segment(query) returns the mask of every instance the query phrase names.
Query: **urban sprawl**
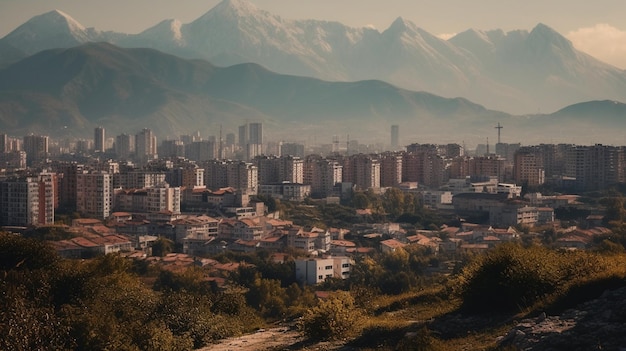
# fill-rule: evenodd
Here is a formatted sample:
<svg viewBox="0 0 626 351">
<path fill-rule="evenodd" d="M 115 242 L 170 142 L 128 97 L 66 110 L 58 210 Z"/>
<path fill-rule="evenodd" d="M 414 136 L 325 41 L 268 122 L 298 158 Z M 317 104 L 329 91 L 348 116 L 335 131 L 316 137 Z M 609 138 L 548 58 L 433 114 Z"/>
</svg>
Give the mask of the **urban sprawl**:
<svg viewBox="0 0 626 351">
<path fill-rule="evenodd" d="M 470 152 L 458 144 L 414 144 L 399 146 L 399 127 L 391 126 L 391 145 L 375 152 L 354 140 L 341 144 L 335 136 L 328 145 L 307 146 L 293 142 L 264 143 L 262 123 L 249 123 L 239 127 L 237 141 L 234 133 L 204 139 L 197 135 L 186 135 L 159 143 L 150 129 L 144 129 L 133 135 L 124 134 L 108 139 L 104 128 L 95 128 L 93 140 L 55 141 L 44 135 L 27 135 L 20 139 L 0 133 L 0 225 L 3 231 L 18 233 L 32 227 L 55 226 L 55 213 L 74 214 L 73 221 L 64 227 L 77 234 L 74 238 L 50 242 L 60 255 L 73 258 L 90 257 L 96 254 L 119 252 L 144 258 L 149 255 L 151 244 L 160 238 L 166 238 L 177 244 L 179 259 L 198 262 L 190 257 L 215 255 L 228 250 L 244 252 L 265 249 L 277 252 L 295 248 L 319 258 L 297 261 L 296 272 L 300 281 L 315 284 L 330 276 L 344 278 L 349 275 L 351 255 L 375 250 L 388 252 L 407 245 L 423 245 L 434 251 L 485 250 L 501 242 L 519 239 L 521 229 L 556 224 L 555 211 L 574 208 L 586 210 L 586 216 L 570 227 L 559 224 L 562 232 L 556 244 L 562 247 L 584 249 L 592 243 L 594 236 L 606 234 L 601 210 L 578 202 L 581 193 L 605 190 L 626 181 L 626 146 L 547 144 L 529 146 L 498 142 L 494 146 L 480 145 Z M 267 199 L 303 203 L 347 204 L 358 191 L 384 195 L 390 188 L 415 195 L 422 206 L 458 219 L 458 225 L 410 232 L 397 223 L 374 223 L 367 219 L 357 228 L 322 228 L 298 226 L 267 207 Z M 346 233 L 358 231 L 365 236 L 383 238 L 377 247 L 364 248 L 345 238 Z M 355 207 L 355 214 L 366 218 L 369 209 Z M 547 195 L 540 193 L 542 189 L 558 190 Z"/>
</svg>

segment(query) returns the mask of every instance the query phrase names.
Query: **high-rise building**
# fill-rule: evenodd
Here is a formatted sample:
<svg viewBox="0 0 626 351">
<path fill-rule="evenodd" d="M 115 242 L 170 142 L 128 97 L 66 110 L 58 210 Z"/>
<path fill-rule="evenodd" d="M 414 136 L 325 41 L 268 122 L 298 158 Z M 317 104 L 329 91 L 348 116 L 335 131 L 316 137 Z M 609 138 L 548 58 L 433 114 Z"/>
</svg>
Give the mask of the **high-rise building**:
<svg viewBox="0 0 626 351">
<path fill-rule="evenodd" d="M 168 157 L 172 158 L 183 157 L 185 156 L 185 147 L 184 143 L 180 140 L 166 140 L 162 141 L 158 151 L 159 157 Z"/>
<path fill-rule="evenodd" d="M 381 174 L 380 162 L 377 158 L 371 155 L 360 154 L 356 154 L 343 159 L 343 181 L 352 183 L 359 188 L 363 190 L 373 188 L 373 189 L 380 188 L 380 172 Z"/>
<path fill-rule="evenodd" d="M 101 219 L 105 219 L 110 215 L 112 198 L 112 180 L 111 175 L 105 172 L 84 172 L 76 175 L 76 187 L 77 191 L 76 200 L 77 211 L 85 215 L 95 217 Z"/>
<path fill-rule="evenodd" d="M 10 152 L 9 145 L 9 139 L 8 135 L 4 134 L 0 134 L 0 153 Z"/>
<path fill-rule="evenodd" d="M 605 189 L 613 185 L 624 181 L 624 148 L 597 144 L 592 146 L 571 146 L 568 150 L 566 156 L 566 164 L 565 175 L 574 179 L 575 186 L 577 190 L 590 191 Z"/>
<path fill-rule="evenodd" d="M 185 145 L 185 156 L 189 159 L 195 161 L 203 161 L 215 159 L 217 156 L 218 151 L 215 141 L 208 141 L 195 141 L 188 145 Z"/>
<path fill-rule="evenodd" d="M 303 178 L 304 184 L 308 184 L 311 185 L 311 196 L 322 198 L 334 195 L 334 188 L 336 184 L 342 182 L 342 166 L 336 161 L 323 158 L 318 155 L 308 155 L 304 161 L 304 174 Z"/>
<path fill-rule="evenodd" d="M 304 144 L 294 143 L 284 143 L 279 147 L 281 148 L 280 153 L 281 156 L 285 156 L 289 155 L 304 158 L 305 154 Z"/>
<path fill-rule="evenodd" d="M 239 126 L 238 131 L 239 136 L 238 143 L 240 147 L 241 148 L 245 150 L 246 146 L 248 143 L 248 126 L 247 124 L 245 125 Z"/>
<path fill-rule="evenodd" d="M 398 186 L 402 181 L 402 155 L 399 153 L 386 153 L 381 155 L 380 163 L 381 169 L 381 173 L 380 182 L 381 187 L 389 187 Z"/>
<path fill-rule="evenodd" d="M 226 135 L 225 142 L 225 146 L 228 147 L 232 147 L 235 143 L 235 134 L 233 133 L 229 133 L 227 134 Z"/>
<path fill-rule="evenodd" d="M 97 153 L 104 153 L 106 148 L 105 143 L 106 140 L 105 135 L 105 129 L 102 127 L 96 127 L 94 130 L 94 152 Z"/>
<path fill-rule="evenodd" d="M 248 143 L 251 144 L 263 144 L 263 134 L 262 123 L 250 123 L 249 126 L 249 136 Z"/>
<path fill-rule="evenodd" d="M 36 176 L 17 178 L 0 181 L 0 225 L 13 226 L 42 225 L 53 224 L 56 201 L 55 191 L 56 187 L 56 174 L 44 172 Z"/>
<path fill-rule="evenodd" d="M 391 128 L 391 145 L 392 149 L 396 150 L 399 146 L 399 126 L 397 125 L 392 125 Z"/>
<path fill-rule="evenodd" d="M 251 160 L 260 155 L 264 154 L 263 149 L 263 138 L 262 123 L 248 123 L 250 124 L 243 125 L 239 127 L 239 145 L 244 152 L 245 160 Z"/>
<path fill-rule="evenodd" d="M 515 152 L 514 157 L 513 173 L 515 182 L 519 184 L 534 186 L 544 184 L 545 180 L 545 174 L 543 166 L 543 161 L 540 153 L 538 149 L 530 147 L 521 147 Z"/>
<path fill-rule="evenodd" d="M 32 135 L 33 134 L 23 137 L 23 148 L 27 155 L 27 165 L 30 166 L 46 160 L 48 155 L 48 144 L 49 140 L 48 136 Z"/>
<path fill-rule="evenodd" d="M 230 162 L 227 167 L 227 177 L 228 185 L 237 189 L 244 194 L 253 195 L 257 194 L 258 190 L 258 169 L 254 164 L 243 162 Z"/>
<path fill-rule="evenodd" d="M 124 160 L 128 160 L 131 154 L 134 150 L 133 136 L 126 134 L 121 134 L 116 137 L 115 146 L 115 152 L 118 159 Z"/>
<path fill-rule="evenodd" d="M 235 188 L 243 194 L 252 195 L 257 194 L 259 185 L 258 176 L 258 170 L 257 166 L 251 163 L 247 163 L 242 161 L 234 161 L 212 160 L 204 163 L 205 175 L 205 182 L 207 187 L 215 190 L 220 188 L 229 187 Z"/>
<path fill-rule="evenodd" d="M 181 195 L 181 191 L 180 187 L 171 187 L 165 182 L 164 182 L 156 186 L 152 187 L 146 189 L 147 193 L 147 212 L 157 213 L 161 211 L 170 211 L 174 213 L 180 213 Z"/>
<path fill-rule="evenodd" d="M 145 128 L 135 136 L 135 154 L 138 161 L 144 163 L 157 157 L 157 141 L 155 136 L 150 129 Z"/>
</svg>

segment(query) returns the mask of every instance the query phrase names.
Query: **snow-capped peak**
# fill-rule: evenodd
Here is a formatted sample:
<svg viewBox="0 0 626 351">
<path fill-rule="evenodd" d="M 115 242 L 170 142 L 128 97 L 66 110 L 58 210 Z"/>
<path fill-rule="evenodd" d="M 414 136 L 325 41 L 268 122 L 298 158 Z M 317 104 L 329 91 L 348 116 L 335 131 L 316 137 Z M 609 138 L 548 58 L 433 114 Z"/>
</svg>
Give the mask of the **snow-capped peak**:
<svg viewBox="0 0 626 351">
<path fill-rule="evenodd" d="M 266 16 L 270 14 L 259 9 L 255 5 L 248 1 L 244 0 L 224 0 L 214 7 L 205 14 L 195 21 L 199 21 L 216 17 L 229 18 L 253 16 L 262 13 Z"/>
<path fill-rule="evenodd" d="M 60 10 L 54 10 L 48 13 L 52 19 L 53 16 L 62 21 L 60 23 L 66 22 L 65 23 L 69 28 L 72 32 L 79 31 L 85 31 L 86 29 L 85 27 L 69 15 L 64 12 Z"/>
<path fill-rule="evenodd" d="M 54 10 L 34 17 L 11 32 L 3 39 L 12 44 L 21 48 L 25 53 L 30 54 L 37 52 L 43 49 L 62 47 L 69 47 L 88 42 L 92 40 L 92 36 L 98 34 L 92 29 L 87 29 L 77 21 L 67 14 L 59 10 Z"/>
</svg>

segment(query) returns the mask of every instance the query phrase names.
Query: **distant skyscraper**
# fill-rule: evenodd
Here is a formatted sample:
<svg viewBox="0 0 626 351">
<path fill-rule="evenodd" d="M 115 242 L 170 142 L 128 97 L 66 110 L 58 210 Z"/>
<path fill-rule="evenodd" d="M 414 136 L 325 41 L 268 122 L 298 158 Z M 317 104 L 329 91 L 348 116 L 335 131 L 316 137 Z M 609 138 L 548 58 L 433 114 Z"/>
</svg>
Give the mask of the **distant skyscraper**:
<svg viewBox="0 0 626 351">
<path fill-rule="evenodd" d="M 0 153 L 4 153 L 10 151 L 9 146 L 9 139 L 7 135 L 5 134 L 0 134 Z"/>
<path fill-rule="evenodd" d="M 47 158 L 48 152 L 48 136 L 28 135 L 29 136 L 24 136 L 23 147 L 27 155 L 27 164 L 30 166 L 39 162 L 43 161 Z"/>
<path fill-rule="evenodd" d="M 238 143 L 241 148 L 245 149 L 248 142 L 248 126 L 247 124 L 245 125 L 239 126 L 238 130 L 239 136 L 239 138 Z"/>
<path fill-rule="evenodd" d="M 280 154 L 285 156 L 288 155 L 296 156 L 302 158 L 305 156 L 304 153 L 304 146 L 303 144 L 293 143 L 283 143 L 281 146 L 281 150 Z"/>
<path fill-rule="evenodd" d="M 233 133 L 229 133 L 227 134 L 226 135 L 225 146 L 229 147 L 235 144 L 235 134 Z"/>
<path fill-rule="evenodd" d="M 132 141 L 132 136 L 127 134 L 121 134 L 116 137 L 115 146 L 115 152 L 119 160 L 120 158 L 125 160 L 129 158 L 132 151 L 132 145 L 135 145 Z"/>
<path fill-rule="evenodd" d="M 243 125 L 239 127 L 239 146 L 244 150 L 245 154 L 247 160 L 250 160 L 259 155 L 263 154 L 263 138 L 262 123 L 248 123 L 250 124 Z"/>
<path fill-rule="evenodd" d="M 141 162 L 146 162 L 153 159 L 157 157 L 157 151 L 156 138 L 150 129 L 145 128 L 135 136 L 135 152 L 137 159 Z"/>
<path fill-rule="evenodd" d="M 249 127 L 249 138 L 248 140 L 249 144 L 263 144 L 263 138 L 262 123 L 250 123 L 248 129 Z"/>
<path fill-rule="evenodd" d="M 391 147 L 394 149 L 398 148 L 399 144 L 399 126 L 397 125 L 392 125 L 391 128 Z"/>
<path fill-rule="evenodd" d="M 94 152 L 97 153 L 104 153 L 105 151 L 105 129 L 102 127 L 96 127 L 94 130 Z"/>
</svg>

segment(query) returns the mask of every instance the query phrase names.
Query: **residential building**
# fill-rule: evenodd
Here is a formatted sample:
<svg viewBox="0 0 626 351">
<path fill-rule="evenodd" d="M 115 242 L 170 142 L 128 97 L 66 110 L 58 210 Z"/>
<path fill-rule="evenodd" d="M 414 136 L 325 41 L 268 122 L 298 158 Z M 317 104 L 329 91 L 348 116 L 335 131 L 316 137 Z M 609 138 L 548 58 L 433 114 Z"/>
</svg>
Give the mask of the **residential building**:
<svg viewBox="0 0 626 351">
<path fill-rule="evenodd" d="M 349 278 L 352 268 L 353 260 L 347 257 L 334 257 L 323 258 L 297 259 L 295 260 L 296 270 L 296 280 L 302 284 L 311 285 L 315 285 L 320 283 L 329 278 L 336 278 L 345 279 Z"/>
<path fill-rule="evenodd" d="M 282 143 L 280 147 L 280 155 L 283 156 L 292 156 L 302 158 L 306 157 L 305 156 L 305 149 L 303 144 L 295 143 Z"/>
<path fill-rule="evenodd" d="M 335 185 L 342 182 L 343 172 L 343 167 L 336 161 L 323 158 L 318 155 L 310 155 L 305 158 L 304 164 L 303 183 L 311 185 L 311 196 L 319 198 L 323 198 L 335 195 L 334 191 Z"/>
<path fill-rule="evenodd" d="M 135 135 L 135 154 L 137 161 L 144 164 L 151 160 L 157 159 L 157 138 L 149 128 L 144 128 L 143 130 Z"/>
<path fill-rule="evenodd" d="M 545 183 L 545 172 L 543 166 L 543 161 L 540 154 L 533 148 L 522 147 L 515 152 L 513 160 L 513 170 L 515 182 L 530 186 L 537 186 Z"/>
<path fill-rule="evenodd" d="M 397 187 L 402 181 L 402 155 L 398 153 L 383 153 L 380 158 L 380 187 Z"/>
<path fill-rule="evenodd" d="M 130 135 L 126 134 L 121 134 L 116 137 L 115 144 L 115 148 L 114 146 L 116 156 L 120 160 L 128 160 L 133 153 L 135 144 L 134 141 L 134 137 Z"/>
<path fill-rule="evenodd" d="M 23 149 L 26 153 L 27 157 L 27 165 L 30 166 L 46 161 L 48 156 L 49 148 L 49 136 L 34 135 L 30 135 L 24 136 L 23 141 Z"/>
<path fill-rule="evenodd" d="M 76 210 L 84 215 L 102 219 L 108 218 L 111 212 L 112 193 L 112 179 L 111 175 L 105 172 L 84 172 L 76 175 L 76 188 L 77 192 L 76 199 Z"/>
<path fill-rule="evenodd" d="M 105 128 L 101 127 L 96 127 L 94 130 L 94 152 L 97 153 L 104 153 L 106 148 L 105 141 L 106 143 Z"/>
<path fill-rule="evenodd" d="M 309 185 L 295 183 L 285 182 L 280 183 L 268 184 L 263 184 L 259 185 L 259 194 L 272 196 L 274 198 L 300 202 L 310 195 L 311 191 L 311 186 Z"/>
<path fill-rule="evenodd" d="M 37 175 L 32 176 L 12 178 L 0 181 L 0 225 L 11 226 L 48 225 L 54 223 L 54 219 L 55 209 L 58 205 L 57 190 L 57 179 L 55 173 L 42 172 Z"/>
</svg>

